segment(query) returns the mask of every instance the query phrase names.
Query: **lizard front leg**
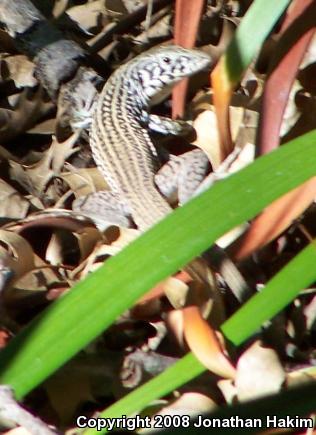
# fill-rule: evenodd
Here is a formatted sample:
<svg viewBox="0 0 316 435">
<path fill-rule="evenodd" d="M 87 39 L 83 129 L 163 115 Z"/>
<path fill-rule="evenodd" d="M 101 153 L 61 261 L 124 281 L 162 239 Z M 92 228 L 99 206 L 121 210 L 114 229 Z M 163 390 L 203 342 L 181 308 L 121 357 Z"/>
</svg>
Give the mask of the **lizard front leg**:
<svg viewBox="0 0 316 435">
<path fill-rule="evenodd" d="M 151 131 L 162 134 L 167 135 L 173 135 L 178 136 L 176 135 L 185 136 L 195 134 L 195 128 L 189 124 L 185 121 L 179 120 L 172 120 L 169 118 L 153 114 L 149 114 L 146 121 L 147 122 L 147 126 Z"/>
</svg>

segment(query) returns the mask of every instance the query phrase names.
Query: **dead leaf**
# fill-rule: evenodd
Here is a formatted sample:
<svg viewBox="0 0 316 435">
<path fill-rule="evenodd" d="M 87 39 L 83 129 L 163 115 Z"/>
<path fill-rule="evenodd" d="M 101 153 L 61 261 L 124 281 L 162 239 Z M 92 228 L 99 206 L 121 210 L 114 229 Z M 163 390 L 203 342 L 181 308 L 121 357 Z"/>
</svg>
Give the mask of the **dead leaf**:
<svg viewBox="0 0 316 435">
<path fill-rule="evenodd" d="M 194 144 L 203 150 L 208 156 L 215 171 L 222 162 L 220 150 L 220 143 L 218 133 L 217 121 L 215 113 L 213 110 L 205 110 L 198 115 L 193 124 L 194 127 L 197 133 L 197 138 Z M 235 139 L 239 130 L 243 117 L 244 110 L 240 108 L 231 107 L 232 119 L 234 120 L 232 124 L 232 132 L 233 140 Z"/>
<path fill-rule="evenodd" d="M 15 55 L 13 56 L 8 56 L 1 60 L 1 65 L 0 63 L 1 71 L 1 76 L 2 80 L 13 80 L 17 88 L 29 87 L 33 87 L 37 85 L 37 81 L 33 75 L 34 71 L 34 63 L 29 60 L 25 55 Z"/>
<path fill-rule="evenodd" d="M 295 101 L 296 95 L 302 88 L 298 81 L 296 79 L 291 88 L 285 109 L 280 129 L 280 136 L 286 135 L 289 131 L 296 123 L 301 115 L 301 113 Z"/>
<path fill-rule="evenodd" d="M 315 330 L 316 320 L 316 296 L 314 296 L 309 303 L 305 306 L 304 310 L 304 314 L 306 321 L 306 328 L 309 332 L 312 328 L 312 330 Z"/>
<path fill-rule="evenodd" d="M 0 229 L 0 242 L 1 240 L 0 253 L 1 263 L 5 265 L 14 272 L 15 281 L 34 268 L 34 256 L 32 248 L 30 244 L 21 236 L 13 232 L 6 230 Z"/>
<path fill-rule="evenodd" d="M 193 306 L 183 308 L 184 328 L 184 336 L 191 350 L 198 359 L 211 371 L 221 377 L 235 379 L 235 370 L 231 363 L 224 354 L 214 331 L 206 321 L 202 317 L 197 307 Z"/>
<path fill-rule="evenodd" d="M 66 11 L 68 6 L 69 0 L 55 0 L 54 2 L 54 6 L 52 10 L 52 14 L 56 19 Z"/>
<path fill-rule="evenodd" d="M 65 166 L 71 171 L 69 172 L 63 172 L 59 177 L 67 182 L 75 196 L 77 198 L 81 197 L 100 190 L 106 190 L 109 188 L 104 178 L 100 172 L 97 168 L 73 168 L 68 165 Z"/>
<path fill-rule="evenodd" d="M 105 0 L 97 0 L 88 2 L 86 2 L 81 5 L 74 6 L 68 9 L 66 13 L 70 16 L 71 19 L 77 23 L 80 28 L 88 34 L 91 34 L 91 32 L 96 32 L 97 30 L 101 30 L 102 18 L 106 11 L 105 6 Z"/>
<path fill-rule="evenodd" d="M 197 114 L 194 120 L 193 125 L 197 134 L 197 138 L 194 144 L 203 150 L 209 158 L 212 165 L 213 170 L 216 171 L 223 161 L 222 159 L 218 125 L 214 105 L 210 104 L 212 94 L 202 94 L 193 101 L 193 114 Z M 232 106 L 229 107 L 232 141 L 240 148 L 242 149 L 249 143 L 254 145 L 255 141 L 256 127 L 258 120 L 258 114 L 255 110 L 247 108 L 249 101 L 249 97 L 243 97 L 237 95 L 232 97 Z"/>
<path fill-rule="evenodd" d="M 52 110 L 53 106 L 50 101 L 45 101 L 44 96 L 43 98 L 44 93 L 41 87 L 36 92 L 32 94 L 28 88 L 26 88 L 17 96 L 17 100 L 12 109 L 0 108 L 0 141 L 5 142 L 10 140 L 31 128 L 38 119 L 48 114 Z"/>
<path fill-rule="evenodd" d="M 30 202 L 12 187 L 4 181 L 0 179 L 0 219 L 23 219 L 27 214 L 29 210 L 30 206 Z"/>
<path fill-rule="evenodd" d="M 62 369 L 57 372 L 53 377 L 48 379 L 45 383 L 45 389 L 48 395 L 49 399 L 58 415 L 61 425 L 68 424 L 71 422 L 79 405 L 84 402 L 88 401 L 92 402 L 94 400 L 91 391 L 91 377 L 88 369 L 84 370 L 81 367 L 80 360 L 73 360 Z"/>
<path fill-rule="evenodd" d="M 183 394 L 177 399 L 172 403 L 167 405 L 162 408 L 152 417 L 152 422 L 154 417 L 155 416 L 189 416 L 193 418 L 198 415 L 209 413 L 217 408 L 217 405 L 214 400 L 204 394 L 197 392 L 188 392 Z M 145 430 L 141 430 L 141 433 L 147 433 L 152 431 Z"/>
<path fill-rule="evenodd" d="M 47 187 L 51 180 L 59 175 L 65 163 L 66 159 L 70 157 L 76 150 L 75 145 L 78 138 L 78 133 L 75 133 L 64 142 L 58 143 L 56 139 L 53 139 L 52 143 L 48 150 L 43 153 L 40 159 L 37 163 L 30 165 L 23 165 L 15 161 L 10 161 L 10 174 L 13 179 L 19 182 L 20 185 L 24 187 L 27 192 L 31 193 L 35 196 L 42 197 Z"/>
<path fill-rule="evenodd" d="M 236 401 L 236 388 L 232 379 L 220 379 L 217 383 L 217 385 L 224 397 L 227 404 L 234 404 Z"/>
<path fill-rule="evenodd" d="M 285 371 L 275 351 L 271 348 L 264 347 L 258 340 L 245 351 L 239 359 L 237 365 L 237 370 L 235 382 L 239 400 L 244 401 L 279 392 L 285 380 Z"/>
<path fill-rule="evenodd" d="M 180 347 L 184 348 L 184 328 L 183 321 L 184 323 L 182 310 L 172 310 L 167 313 L 166 314 L 166 323 L 168 328 L 172 333 Z"/>
<path fill-rule="evenodd" d="M 184 282 L 180 280 L 175 277 L 170 277 L 164 281 L 162 286 L 164 291 L 170 302 L 175 309 L 178 309 L 183 307 L 185 303 L 189 289 L 189 286 Z"/>
<path fill-rule="evenodd" d="M 316 177 L 314 177 L 297 188 L 291 191 L 272 203 L 253 221 L 248 229 L 236 242 L 231 248 L 230 253 L 234 258 L 239 260 L 248 256 L 256 250 L 264 246 L 278 236 L 298 217 L 301 215 L 312 202 L 316 194 Z"/>
<path fill-rule="evenodd" d="M 121 229 L 113 226 L 105 233 L 104 240 L 104 244 L 97 244 L 85 263 L 83 263 L 77 268 L 73 272 L 72 277 L 76 279 L 81 279 L 88 274 L 100 267 L 104 262 L 104 258 L 115 255 L 125 247 L 129 243 L 139 236 L 139 230 L 133 229 Z M 113 240 L 111 237 L 114 236 Z"/>
</svg>

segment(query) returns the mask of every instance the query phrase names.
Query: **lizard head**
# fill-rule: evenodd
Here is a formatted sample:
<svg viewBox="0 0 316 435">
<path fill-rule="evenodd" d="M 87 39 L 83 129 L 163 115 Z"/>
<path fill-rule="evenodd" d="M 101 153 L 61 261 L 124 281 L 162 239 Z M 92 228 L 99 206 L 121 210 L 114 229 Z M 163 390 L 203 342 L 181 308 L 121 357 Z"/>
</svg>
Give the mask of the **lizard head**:
<svg viewBox="0 0 316 435">
<path fill-rule="evenodd" d="M 211 63 L 211 58 L 206 54 L 201 51 L 190 49 L 185 49 L 179 46 L 173 45 L 168 46 L 162 46 L 150 50 L 136 57 L 132 66 L 134 70 L 132 74 L 138 81 L 141 86 L 142 92 L 146 100 L 153 104 L 160 102 L 170 93 L 172 86 L 183 78 L 188 77 L 198 72 L 207 68 Z"/>
</svg>

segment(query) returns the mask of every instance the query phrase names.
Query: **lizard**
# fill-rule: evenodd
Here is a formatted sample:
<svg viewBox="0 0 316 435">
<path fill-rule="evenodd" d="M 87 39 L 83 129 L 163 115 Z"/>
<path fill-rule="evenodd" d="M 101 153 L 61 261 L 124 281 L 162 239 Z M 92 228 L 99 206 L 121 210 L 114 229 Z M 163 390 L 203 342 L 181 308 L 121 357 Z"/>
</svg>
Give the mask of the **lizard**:
<svg viewBox="0 0 316 435">
<path fill-rule="evenodd" d="M 161 192 L 157 189 L 155 176 L 159 167 L 159 155 L 149 135 L 148 129 L 163 134 L 179 134 L 194 128 L 183 121 L 175 121 L 149 113 L 150 106 L 156 104 L 170 94 L 172 86 L 185 77 L 188 77 L 210 66 L 211 58 L 201 51 L 186 49 L 175 45 L 156 47 L 134 58 L 116 70 L 105 84 L 97 100 L 90 130 L 90 144 L 95 162 L 111 189 L 112 194 L 99 192 L 89 195 L 87 198 L 80 198 L 74 202 L 73 209 L 96 219 L 101 208 L 108 208 L 112 211 L 115 209 L 123 215 L 130 215 L 140 231 L 145 231 L 173 210 Z M 191 172 L 196 172 L 197 177 L 192 180 L 194 185 L 191 190 L 198 186 L 204 175 L 209 160 L 201 150 L 195 150 L 189 154 L 194 167 Z M 163 186 L 167 178 L 160 172 L 160 188 L 167 196 L 171 188 Z M 111 210 L 111 203 L 116 201 L 115 207 Z M 181 195 L 186 198 L 191 194 L 187 193 Z M 179 164 L 180 159 L 172 161 Z"/>
<path fill-rule="evenodd" d="M 105 84 L 96 102 L 90 130 L 90 144 L 95 162 L 113 192 L 97 192 L 74 201 L 73 209 L 92 218 L 98 226 L 103 209 L 111 214 L 123 216 L 119 223 L 129 225 L 125 217 L 129 215 L 142 233 L 167 215 L 173 210 L 163 195 L 157 188 L 155 175 L 159 166 L 159 156 L 149 134 L 149 130 L 167 134 L 180 134 L 193 128 L 183 121 L 176 121 L 150 113 L 150 107 L 166 98 L 175 84 L 185 77 L 189 77 L 202 70 L 209 68 L 211 64 L 211 58 L 203 52 L 195 49 L 187 49 L 174 45 L 156 47 L 143 53 L 121 66 L 113 73 Z M 208 158 L 200 149 L 191 151 L 189 161 L 194 166 L 184 165 L 193 176 L 186 185 L 191 185 L 191 192 L 184 192 L 183 197 L 184 201 L 194 194 L 205 175 Z M 220 263 L 227 259 L 223 250 L 215 245 L 209 252 L 208 256 L 218 269 L 222 268 Z M 229 265 L 230 271 L 225 274 L 225 280 L 244 287 L 244 281 L 236 267 Z M 184 159 L 180 157 L 176 162 L 180 167 Z M 163 192 L 165 178 L 162 174 L 162 190 Z M 186 267 L 191 275 L 194 268 Z M 167 194 L 171 190 L 166 188 L 163 193 Z"/>
</svg>

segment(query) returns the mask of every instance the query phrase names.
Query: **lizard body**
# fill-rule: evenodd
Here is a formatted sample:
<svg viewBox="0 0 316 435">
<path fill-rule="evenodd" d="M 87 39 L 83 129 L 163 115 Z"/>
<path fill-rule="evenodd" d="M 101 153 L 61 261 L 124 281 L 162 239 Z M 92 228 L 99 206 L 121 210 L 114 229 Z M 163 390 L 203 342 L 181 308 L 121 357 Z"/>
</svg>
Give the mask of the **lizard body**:
<svg viewBox="0 0 316 435">
<path fill-rule="evenodd" d="M 159 165 L 157 153 L 148 133 L 148 129 L 153 129 L 160 132 L 167 132 L 178 133 L 183 127 L 183 123 L 149 114 L 150 106 L 165 97 L 170 91 L 172 86 L 184 77 L 188 77 L 210 65 L 210 57 L 198 50 L 190 50 L 175 46 L 164 46 L 156 48 L 138 56 L 129 62 L 118 68 L 106 83 L 98 99 L 91 127 L 90 137 L 92 152 L 97 165 L 113 192 L 126 202 L 134 221 L 140 230 L 145 230 L 161 219 L 172 210 L 169 204 L 156 188 L 154 177 Z"/>
</svg>

